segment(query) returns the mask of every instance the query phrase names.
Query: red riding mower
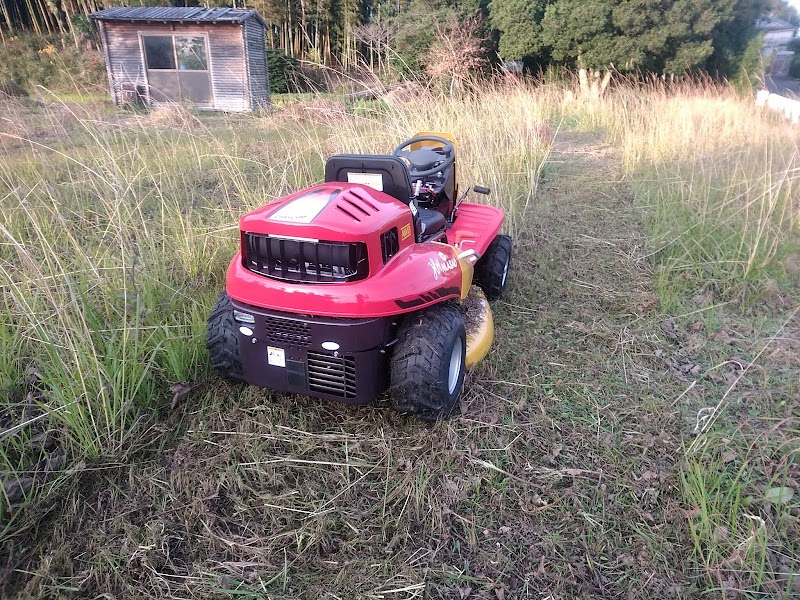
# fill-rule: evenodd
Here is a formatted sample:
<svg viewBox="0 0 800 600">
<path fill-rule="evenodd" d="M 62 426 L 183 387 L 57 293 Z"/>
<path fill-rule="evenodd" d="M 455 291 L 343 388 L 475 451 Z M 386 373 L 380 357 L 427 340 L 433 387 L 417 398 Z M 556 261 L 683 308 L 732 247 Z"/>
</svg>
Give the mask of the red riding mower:
<svg viewBox="0 0 800 600">
<path fill-rule="evenodd" d="M 512 249 L 511 237 L 498 234 L 505 215 L 499 208 L 463 201 L 469 189 L 458 199 L 454 138 L 446 134 L 421 133 L 397 147 L 392 155 L 335 155 L 326 162 L 325 182 L 275 201 L 243 216 L 240 221 L 241 249 L 230 262 L 225 289 L 209 317 L 207 345 L 212 366 L 229 377 L 267 388 L 349 403 L 367 403 L 388 389 L 396 410 L 430 421 L 449 416 L 461 391 L 466 368 L 482 360 L 488 352 L 495 332 L 487 299 L 499 298 L 506 284 Z M 474 186 L 475 193 L 488 194 L 488 188 Z"/>
</svg>

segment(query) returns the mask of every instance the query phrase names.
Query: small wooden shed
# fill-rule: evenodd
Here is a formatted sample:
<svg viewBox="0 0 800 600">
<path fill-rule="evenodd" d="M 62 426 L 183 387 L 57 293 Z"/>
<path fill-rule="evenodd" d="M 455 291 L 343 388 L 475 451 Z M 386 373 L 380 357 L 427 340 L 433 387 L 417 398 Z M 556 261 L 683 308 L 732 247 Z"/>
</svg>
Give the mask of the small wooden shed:
<svg viewBox="0 0 800 600">
<path fill-rule="evenodd" d="M 221 8 L 121 7 L 101 10 L 89 15 L 97 22 L 104 49 L 107 73 L 113 102 L 118 105 L 137 100 L 149 106 L 175 102 L 189 103 L 199 108 L 229 111 L 245 111 L 267 107 L 269 103 L 269 87 L 265 41 L 266 23 L 256 11 Z"/>
</svg>

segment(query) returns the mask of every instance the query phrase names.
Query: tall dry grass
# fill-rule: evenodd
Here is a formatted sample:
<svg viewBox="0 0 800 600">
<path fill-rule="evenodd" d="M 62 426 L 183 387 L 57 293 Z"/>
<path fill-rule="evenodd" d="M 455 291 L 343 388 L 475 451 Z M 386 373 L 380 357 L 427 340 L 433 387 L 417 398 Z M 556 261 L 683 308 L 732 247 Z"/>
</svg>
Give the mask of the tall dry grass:
<svg viewBox="0 0 800 600">
<path fill-rule="evenodd" d="M 657 81 L 646 86 L 622 85 L 601 103 L 586 103 L 578 112 L 578 122 L 584 126 L 601 128 L 620 144 L 632 191 L 646 211 L 646 221 L 653 238 L 659 295 L 665 311 L 680 311 L 688 288 L 703 288 L 717 295 L 717 300 L 751 304 L 786 279 L 788 263 L 790 278 L 796 275 L 791 265 L 797 260 L 797 206 L 794 200 L 799 181 L 797 131 L 782 118 L 756 106 L 750 96 L 743 96 L 730 87 L 705 81 L 668 84 Z"/>
<path fill-rule="evenodd" d="M 0 350 L 0 375 L 13 397 L 8 406 L 21 427 L 6 433 L 0 468 L 7 478 L 40 460 L 28 450 L 28 423 L 57 429 L 63 451 L 72 458 L 118 455 L 135 446 L 143 414 L 162 412 L 169 404 L 171 383 L 203 383 L 208 375 L 204 345 L 206 315 L 224 282 L 224 273 L 238 241 L 238 218 L 247 210 L 322 179 L 324 160 L 335 152 L 386 153 L 418 130 L 447 130 L 459 139 L 459 177 L 463 186 L 479 183 L 493 187 L 493 201 L 507 210 L 509 232 L 521 231 L 535 196 L 539 175 L 552 139 L 542 115 L 520 90 L 493 92 L 459 99 L 424 97 L 392 107 L 383 105 L 356 111 L 318 99 L 262 116 L 194 115 L 180 108 L 142 114 L 95 110 L 56 104 L 41 108 L 5 100 L 0 139 L 0 300 L 5 309 L 0 317 L 0 334 L 6 342 Z"/>
</svg>

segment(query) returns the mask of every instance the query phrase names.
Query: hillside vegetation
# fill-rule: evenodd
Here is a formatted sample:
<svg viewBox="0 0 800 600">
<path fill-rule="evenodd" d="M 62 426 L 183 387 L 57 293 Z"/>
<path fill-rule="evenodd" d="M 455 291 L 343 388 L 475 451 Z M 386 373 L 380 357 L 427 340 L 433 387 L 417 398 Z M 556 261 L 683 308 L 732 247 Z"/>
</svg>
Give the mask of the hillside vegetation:
<svg viewBox="0 0 800 600">
<path fill-rule="evenodd" d="M 736 80 L 742 88 L 756 83 L 762 68 L 759 53 L 762 43 L 756 28 L 757 18 L 769 16 L 800 23 L 797 11 L 785 0 L 729 0 L 722 3 L 711 0 L 639 0 L 635 2 L 554 0 L 398 0 L 238 0 L 236 9 L 256 9 L 268 25 L 265 30 L 270 66 L 270 79 L 273 92 L 304 91 L 310 85 L 333 92 L 329 74 L 343 70 L 351 76 L 362 67 L 388 81 L 411 76 L 429 78 L 447 86 L 505 66 L 540 71 L 582 68 L 611 71 L 637 77 L 649 74 L 678 76 L 700 72 Z M 109 0 L 103 2 L 31 0 L 23 2 L 0 0 L 0 86 L 54 86 L 63 82 L 52 67 L 59 66 L 82 86 L 105 83 L 98 31 L 89 17 L 98 9 L 125 6 L 228 7 L 231 3 L 220 0 L 173 0 L 164 2 Z"/>
<path fill-rule="evenodd" d="M 545 85 L 483 84 L 448 97 L 421 90 L 355 106 L 328 97 L 292 99 L 268 115 L 197 115 L 179 108 L 139 113 L 93 104 L 3 99 L 0 129 L 0 454 L 3 567 L 2 594 L 11 597 L 497 598 L 584 597 L 789 597 L 800 593 L 800 399 L 800 364 L 797 131 L 726 87 L 703 83 L 619 85 L 600 100 L 582 100 L 568 81 Z M 385 152 L 418 130 L 449 131 L 457 137 L 460 183 L 489 185 L 516 243 L 510 293 L 494 306 L 498 340 L 491 354 L 467 376 L 461 416 L 429 426 L 398 416 L 382 401 L 371 407 L 352 407 L 229 384 L 208 371 L 204 325 L 238 241 L 238 216 L 258 205 L 321 179 L 325 157 L 338 152 Z"/>
</svg>

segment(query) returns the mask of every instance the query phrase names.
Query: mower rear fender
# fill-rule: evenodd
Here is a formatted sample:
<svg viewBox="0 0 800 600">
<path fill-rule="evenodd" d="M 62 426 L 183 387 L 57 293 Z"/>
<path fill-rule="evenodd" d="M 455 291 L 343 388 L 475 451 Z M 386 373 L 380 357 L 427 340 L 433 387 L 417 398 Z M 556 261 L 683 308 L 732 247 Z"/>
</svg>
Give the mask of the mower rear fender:
<svg viewBox="0 0 800 600">
<path fill-rule="evenodd" d="M 231 298 L 238 302 L 271 310 L 318 316 L 362 318 L 390 316 L 415 311 L 448 299 L 457 299 L 465 296 L 472 281 L 473 270 L 469 263 L 458 258 L 457 250 L 450 245 L 436 242 L 427 242 L 404 247 L 377 272 L 363 280 L 345 283 L 294 283 L 264 276 L 248 270 L 243 266 L 240 252 L 233 258 L 227 273 L 227 291 Z"/>
<path fill-rule="evenodd" d="M 459 207 L 455 221 L 447 231 L 447 237 L 448 243 L 453 244 L 459 243 L 461 250 L 474 249 L 479 255 L 483 255 L 499 232 L 504 220 L 504 212 L 500 209 L 492 206 L 468 202 L 462 202 Z"/>
</svg>

